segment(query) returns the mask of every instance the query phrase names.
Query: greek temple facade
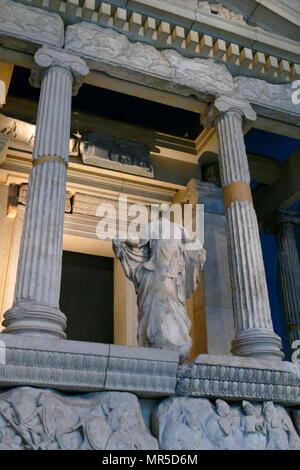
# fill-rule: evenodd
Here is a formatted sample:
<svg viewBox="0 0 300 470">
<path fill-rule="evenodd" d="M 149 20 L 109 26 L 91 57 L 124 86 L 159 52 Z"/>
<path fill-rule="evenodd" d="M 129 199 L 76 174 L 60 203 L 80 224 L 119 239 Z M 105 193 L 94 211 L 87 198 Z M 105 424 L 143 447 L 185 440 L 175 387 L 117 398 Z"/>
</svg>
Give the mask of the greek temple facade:
<svg viewBox="0 0 300 470">
<path fill-rule="evenodd" d="M 2 322 L 0 339 L 0 449 L 161 449 L 165 450 L 238 449 L 300 449 L 300 231 L 300 7 L 296 0 L 257 1 L 149 0 L 0 0 L 0 299 Z M 204 220 L 202 239 L 207 259 L 197 288 L 185 303 L 191 324 L 190 334 L 193 343 L 189 358 L 182 363 L 176 350 L 139 346 L 136 335 L 138 322 L 136 293 L 113 250 L 111 240 L 99 237 L 99 206 L 109 203 L 116 207 L 121 195 L 132 204 L 191 204 L 197 215 L 198 204 Z M 118 210 L 117 227 L 127 227 L 128 219 Z"/>
</svg>

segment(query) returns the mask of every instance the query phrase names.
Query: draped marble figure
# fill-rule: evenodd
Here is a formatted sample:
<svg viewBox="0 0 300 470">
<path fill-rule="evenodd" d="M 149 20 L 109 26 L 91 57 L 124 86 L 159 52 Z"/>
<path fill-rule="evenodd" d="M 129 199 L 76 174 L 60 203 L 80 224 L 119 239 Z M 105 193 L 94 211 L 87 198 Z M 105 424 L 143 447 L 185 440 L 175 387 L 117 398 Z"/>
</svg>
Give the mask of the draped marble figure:
<svg viewBox="0 0 300 470">
<path fill-rule="evenodd" d="M 179 353 L 181 362 L 188 358 L 192 343 L 189 333 L 191 323 L 187 313 L 185 302 L 197 288 L 205 261 L 206 253 L 198 239 L 191 238 L 185 228 L 163 217 L 150 222 L 143 227 L 139 240 L 122 240 L 115 238 L 113 242 L 113 249 L 122 266 L 126 276 L 134 283 L 137 296 L 138 310 L 138 324 L 137 339 L 140 346 L 177 350 Z"/>
</svg>

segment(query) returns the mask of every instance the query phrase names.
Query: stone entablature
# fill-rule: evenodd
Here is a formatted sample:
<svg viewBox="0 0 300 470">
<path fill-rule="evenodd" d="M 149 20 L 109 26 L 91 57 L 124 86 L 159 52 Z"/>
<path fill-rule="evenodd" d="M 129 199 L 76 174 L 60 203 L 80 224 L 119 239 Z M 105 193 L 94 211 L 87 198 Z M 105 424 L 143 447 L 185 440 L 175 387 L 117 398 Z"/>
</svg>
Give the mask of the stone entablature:
<svg viewBox="0 0 300 470">
<path fill-rule="evenodd" d="M 213 59 L 193 58 L 187 58 L 172 49 L 165 49 L 159 50 L 141 42 L 130 42 L 126 36 L 110 28 L 105 28 L 85 22 L 66 27 L 65 48 L 69 51 L 81 55 L 87 62 L 91 71 L 103 72 L 111 76 L 183 96 L 195 96 L 201 101 L 207 103 L 212 101 L 214 97 L 225 95 L 250 101 L 257 110 L 259 115 L 270 117 L 273 109 L 281 119 L 295 125 L 299 123 L 299 109 L 292 101 L 293 89 L 290 84 L 270 84 L 263 80 L 240 77 L 233 78 L 230 72 L 224 64 L 216 63 Z M 272 93 L 272 100 L 269 99 Z"/>
<path fill-rule="evenodd" d="M 8 0 L 0 0 L 0 43 L 7 47 L 34 52 L 39 45 L 47 45 L 51 46 L 62 47 L 64 42 L 64 24 L 60 17 L 55 13 L 45 11 L 27 5 L 25 6 L 19 2 L 15 2 Z"/>
<path fill-rule="evenodd" d="M 300 450 L 299 425 L 299 413 L 295 410 L 292 415 L 283 407 L 270 401 L 262 403 L 252 403 L 245 400 L 241 403 L 231 404 L 221 399 L 214 400 L 185 397 L 163 398 L 156 408 L 151 400 L 144 399 L 140 400 L 133 394 L 124 392 L 101 392 L 72 396 L 51 390 L 28 387 L 15 387 L 0 393 L 1 406 L 0 410 L 1 450 L 132 450 L 242 450 Z M 133 452 L 131 457 L 118 457 L 114 454 L 104 455 L 102 463 L 118 463 L 122 458 L 126 459 L 130 458 L 133 466 L 137 458 Z M 185 464 L 188 457 L 198 457 L 190 455 L 173 456 Z"/>
<path fill-rule="evenodd" d="M 21 205 L 26 205 L 26 201 L 28 190 L 28 183 L 22 183 L 20 186 L 19 190 L 18 199 L 18 203 L 23 204 Z M 72 194 L 70 191 L 66 191 L 66 195 L 65 210 L 66 213 L 70 213 L 72 209 L 71 198 L 72 198 Z"/>
<path fill-rule="evenodd" d="M 292 101 L 293 88 L 288 84 L 278 85 L 268 83 L 268 73 L 263 80 L 240 77 L 233 78 L 232 74 L 218 55 L 211 54 L 210 49 L 220 47 L 219 42 L 212 42 L 207 50 L 205 36 L 200 41 L 207 51 L 204 57 L 192 55 L 189 59 L 182 51 L 178 52 L 167 44 L 152 43 L 156 48 L 136 36 L 129 39 L 139 42 L 130 42 L 124 31 L 122 35 L 114 26 L 107 28 L 88 22 L 81 22 L 67 27 L 65 39 L 65 48 L 86 60 L 91 70 L 91 79 L 94 72 L 99 72 L 134 83 L 186 97 L 197 96 L 199 105 L 208 102 L 221 95 L 235 95 L 240 94 L 254 104 L 260 116 L 272 118 L 274 108 L 276 112 L 276 118 L 293 125 L 299 125 L 299 109 Z M 30 14 L 34 14 L 35 21 L 39 24 L 46 20 L 57 33 L 52 45 L 62 45 L 63 25 L 58 15 L 43 10 L 14 3 L 12 7 L 21 9 L 17 16 L 17 21 L 7 23 L 6 16 L 0 10 L 0 42 L 10 49 L 3 49 L 6 58 L 15 51 L 26 51 L 32 54 L 39 45 L 49 46 L 49 25 L 44 32 L 29 23 L 27 27 L 17 24 L 20 15 L 26 19 L 26 14 L 22 15 L 23 10 L 29 9 Z M 242 54 L 245 69 L 254 67 L 245 50 Z M 21 63 L 33 68 L 33 59 L 31 55 L 26 54 L 26 59 L 23 54 Z M 298 77 L 297 66 L 292 69 L 292 80 Z M 0 0 L 4 6 L 10 6 L 10 0 Z M 269 76 L 272 70 L 276 73 L 276 67 L 270 63 Z M 31 79 L 37 78 L 35 71 Z M 64 54 L 58 49 L 58 55 Z M 239 68 L 238 74 L 244 73 Z M 291 73 L 286 71 L 285 77 Z M 269 98 L 272 93 L 271 104 Z M 14 32 L 17 27 L 18 33 Z"/>
<path fill-rule="evenodd" d="M 79 23 L 86 20 L 99 26 L 110 27 L 128 36 L 130 40 L 145 42 L 159 48 L 172 48 L 178 50 L 181 54 L 191 57 L 211 58 L 227 65 L 233 75 L 241 75 L 252 76 L 276 83 L 282 83 L 295 80 L 300 76 L 300 59 L 298 47 L 296 42 L 262 30 L 239 22 L 233 21 L 230 15 L 225 15 L 226 8 L 217 5 L 220 13 L 214 14 L 210 5 L 210 12 L 193 3 L 192 5 L 186 2 L 170 1 L 141 2 L 137 5 L 120 5 L 119 1 L 110 0 L 106 2 L 101 2 L 98 9 L 81 1 L 75 4 L 69 1 L 60 1 L 58 7 L 45 7 L 41 0 L 36 2 L 36 6 L 49 10 L 54 11 L 61 16 L 66 24 Z M 28 4 L 30 0 L 24 0 L 23 3 Z"/>
</svg>

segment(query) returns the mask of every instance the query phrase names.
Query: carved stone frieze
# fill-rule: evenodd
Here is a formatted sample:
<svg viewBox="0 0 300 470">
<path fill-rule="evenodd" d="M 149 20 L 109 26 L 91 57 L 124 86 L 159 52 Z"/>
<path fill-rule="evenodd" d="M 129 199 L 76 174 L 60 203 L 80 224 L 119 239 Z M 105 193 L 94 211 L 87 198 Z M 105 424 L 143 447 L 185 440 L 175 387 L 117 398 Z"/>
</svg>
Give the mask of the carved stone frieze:
<svg viewBox="0 0 300 470">
<path fill-rule="evenodd" d="M 288 362 L 262 361 L 255 359 L 235 357 L 233 356 L 216 356 L 200 355 L 191 363 L 179 367 L 177 382 L 176 393 L 180 395 L 186 395 L 198 397 L 216 396 L 238 400 L 243 399 L 249 399 L 261 401 L 268 400 L 289 404 L 300 404 L 300 366 Z"/>
<path fill-rule="evenodd" d="M 290 84 L 273 85 L 262 79 L 247 77 L 233 77 L 226 65 L 212 59 L 210 54 L 207 58 L 187 58 L 172 48 L 166 49 L 158 49 L 143 42 L 132 42 L 123 34 L 113 29 L 85 22 L 81 22 L 67 27 L 65 45 L 66 49 L 81 55 L 87 62 L 91 70 L 99 71 L 118 78 L 185 96 L 194 95 L 204 102 L 211 102 L 213 98 L 222 96 L 232 100 L 248 101 L 255 105 L 255 110 L 262 116 L 273 117 L 273 109 L 283 120 L 294 124 L 299 124 L 300 107 L 293 105 L 291 97 L 293 91 Z"/>
<path fill-rule="evenodd" d="M 202 95 L 217 96 L 229 94 L 233 92 L 233 81 L 232 76 L 225 65 L 217 64 L 213 59 L 208 59 L 194 58 L 192 59 L 184 57 L 174 50 L 167 49 L 160 52 L 169 62 L 172 73 L 172 83 L 178 86 L 186 87 L 196 91 L 197 92 Z"/>
<path fill-rule="evenodd" d="M 122 200 L 114 199 L 107 197 L 78 192 L 75 192 L 72 201 L 72 214 L 77 215 L 75 214 L 86 215 L 96 217 L 96 221 L 105 220 L 103 227 L 101 224 L 97 225 L 96 232 L 99 238 L 107 239 L 107 237 L 113 238 L 116 235 L 114 230 L 109 234 L 107 230 L 106 224 L 109 218 L 109 213 L 111 217 L 111 226 L 117 228 L 115 229 L 121 232 L 125 230 L 131 233 L 131 230 L 135 230 L 135 225 L 130 223 L 135 219 L 135 212 L 130 211 L 130 209 L 134 203 L 128 202 L 126 211 L 122 205 Z M 148 212 L 148 217 L 150 220 L 151 210 L 151 206 L 147 204 L 146 205 Z M 112 212 L 106 213 L 106 209 L 111 208 Z"/>
<path fill-rule="evenodd" d="M 139 81 L 144 84 L 148 83 L 151 87 L 166 88 L 184 95 L 191 95 L 191 89 L 203 97 L 209 97 L 226 93 L 231 93 L 233 89 L 233 80 L 231 74 L 224 65 L 216 64 L 213 60 L 196 58 L 192 59 L 187 59 L 174 50 L 158 50 L 154 47 L 140 42 L 130 42 L 127 37 L 114 30 L 84 22 L 67 27 L 65 45 L 66 49 L 81 54 L 87 61 L 91 69 L 105 71 L 112 75 L 120 76 L 130 81 Z"/>
<path fill-rule="evenodd" d="M 261 404 L 253 403 L 245 400 L 239 404 L 230 404 L 221 399 L 214 400 L 185 397 L 175 397 L 164 399 L 154 409 L 152 404 L 138 398 L 132 393 L 108 391 L 77 395 L 67 395 L 48 389 L 32 388 L 27 386 L 8 389 L 0 393 L 0 450 L 188 450 L 300 450 L 299 428 L 297 424 L 298 411 L 294 410 L 290 413 L 287 409 L 270 401 Z M 150 406 L 151 411 L 149 424 L 143 419 L 142 410 Z"/>
<path fill-rule="evenodd" d="M 138 398 L 134 394 L 113 392 L 103 392 L 78 396 L 67 396 L 51 390 L 45 390 L 25 387 L 11 389 L 0 393 L 0 433 L 1 439 L 0 450 L 143 450 L 158 450 L 158 443 L 147 428 L 143 419 Z"/>
<path fill-rule="evenodd" d="M 28 189 L 28 183 L 22 183 L 20 186 L 19 194 L 18 198 L 18 202 L 23 205 L 26 205 L 26 201 Z M 70 213 L 72 209 L 71 201 L 72 195 L 72 193 L 71 192 L 67 190 L 66 193 L 65 211 L 66 213 Z"/>
<path fill-rule="evenodd" d="M 150 71 L 158 76 L 167 78 L 171 76 L 171 73 L 168 61 L 161 54 L 158 50 L 151 46 L 137 42 L 130 42 L 126 36 L 110 28 L 105 28 L 85 22 L 68 26 L 65 42 L 66 49 L 80 52 L 89 57 L 93 57 L 104 60 L 106 59 L 113 63 L 126 66 L 129 60 L 130 65 L 138 70 Z"/>
<path fill-rule="evenodd" d="M 295 91 L 290 84 L 271 84 L 259 79 L 242 77 L 236 77 L 234 80 L 234 87 L 237 95 L 241 95 L 253 105 L 259 114 L 262 108 L 264 109 L 264 114 L 274 118 L 281 118 L 288 119 L 288 115 L 291 114 L 291 122 L 297 125 L 300 125 L 300 106 L 293 104 L 292 95 Z M 293 114 L 296 117 L 292 120 Z"/>
<path fill-rule="evenodd" d="M 0 388 L 24 385 L 39 387 L 50 387 L 58 390 L 82 392 L 109 390 L 131 391 L 142 396 L 167 396 L 175 393 L 176 379 L 178 360 L 178 353 L 171 351 L 165 351 L 163 359 L 161 357 L 161 350 L 76 341 L 60 340 L 8 334 L 0 334 Z"/>
<path fill-rule="evenodd" d="M 230 404 L 218 398 L 214 403 L 207 399 L 199 399 L 184 397 L 172 397 L 160 403 L 153 416 L 153 431 L 159 442 L 160 448 L 166 450 L 295 450 L 300 450 L 300 438 L 286 409 L 279 405 L 274 405 L 273 401 L 267 401 L 262 404 L 255 404 L 245 400 L 240 404 Z"/>
<path fill-rule="evenodd" d="M 0 43 L 13 49 L 34 50 L 40 45 L 48 45 L 60 47 L 63 46 L 64 38 L 64 25 L 62 20 L 58 14 L 50 12 L 22 4 L 22 3 L 9 0 L 0 0 Z"/>
<path fill-rule="evenodd" d="M 270 400 L 279 404 L 300 406 L 300 366 L 289 362 L 267 361 L 231 356 L 200 355 L 192 362 L 178 367 L 178 353 L 166 350 L 162 353 L 161 349 L 123 346 L 64 340 L 49 339 L 16 335 L 0 334 L 0 388 L 27 385 L 38 387 L 48 387 L 63 391 L 84 392 L 111 390 L 132 392 L 140 396 L 156 397 L 173 395 L 197 397 L 220 398 L 238 401 L 244 400 L 261 401 Z"/>
<path fill-rule="evenodd" d="M 75 192 L 73 200 L 73 214 L 80 214 L 84 215 L 97 216 L 97 209 L 101 204 L 105 205 L 109 204 L 117 209 L 118 203 L 117 199 L 110 199 L 106 197 L 99 196 L 80 192 Z"/>
<path fill-rule="evenodd" d="M 149 150 L 145 145 L 138 143 L 94 132 L 87 132 L 82 134 L 79 149 L 80 154 L 82 159 L 85 164 L 111 169 L 143 176 L 154 177 L 154 170 L 150 163 Z"/>
</svg>

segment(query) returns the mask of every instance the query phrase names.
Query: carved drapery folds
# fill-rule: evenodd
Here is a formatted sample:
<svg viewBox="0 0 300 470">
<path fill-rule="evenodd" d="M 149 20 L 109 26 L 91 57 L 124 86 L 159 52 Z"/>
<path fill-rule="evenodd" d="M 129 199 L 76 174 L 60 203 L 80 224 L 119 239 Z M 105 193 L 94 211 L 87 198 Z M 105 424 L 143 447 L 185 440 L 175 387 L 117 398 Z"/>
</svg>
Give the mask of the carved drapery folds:
<svg viewBox="0 0 300 470">
<path fill-rule="evenodd" d="M 124 34 L 112 29 L 85 22 L 67 26 L 66 31 L 65 45 L 66 49 L 81 55 L 87 62 L 91 69 L 132 82 L 143 84 L 152 88 L 165 90 L 177 94 L 186 96 L 193 95 L 198 97 L 203 101 L 210 101 L 221 96 L 239 97 L 252 103 L 262 116 L 274 117 L 274 113 L 284 121 L 299 125 L 300 119 L 300 114 L 292 101 L 293 90 L 290 84 L 279 85 L 271 84 L 264 80 L 239 76 L 234 78 L 226 66 L 208 58 L 191 58 L 185 57 L 173 49 L 159 49 L 142 42 L 131 42 Z"/>
<path fill-rule="evenodd" d="M 232 76 L 224 65 L 216 64 L 213 60 L 196 58 L 192 59 L 186 58 L 175 51 L 170 49 L 164 50 L 158 50 L 152 46 L 138 42 L 130 42 L 127 37 L 110 28 L 105 28 L 88 23 L 83 23 L 68 26 L 66 32 L 65 49 L 82 55 L 92 69 L 105 72 L 111 75 L 157 88 L 165 89 L 179 94 L 188 95 L 195 93 L 205 99 L 222 93 L 224 94 L 233 92 L 234 86 Z"/>
</svg>

